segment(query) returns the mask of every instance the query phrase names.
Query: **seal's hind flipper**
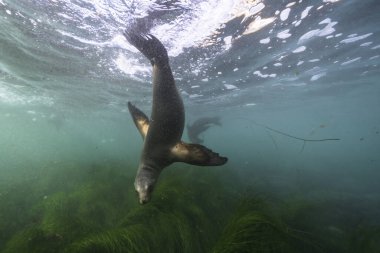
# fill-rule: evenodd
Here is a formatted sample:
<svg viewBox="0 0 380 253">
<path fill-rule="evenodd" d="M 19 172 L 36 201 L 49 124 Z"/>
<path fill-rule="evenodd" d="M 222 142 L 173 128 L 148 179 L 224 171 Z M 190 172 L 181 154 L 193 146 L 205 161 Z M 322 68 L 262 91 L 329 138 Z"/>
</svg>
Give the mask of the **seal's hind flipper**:
<svg viewBox="0 0 380 253">
<path fill-rule="evenodd" d="M 225 164 L 228 160 L 228 158 L 219 156 L 219 154 L 214 152 L 202 145 L 198 144 L 189 144 L 181 142 L 172 148 L 173 161 L 178 162 L 183 162 L 194 165 L 203 166 L 217 166 Z"/>
<path fill-rule="evenodd" d="M 161 63 L 168 64 L 168 57 L 167 52 L 165 48 L 161 42 L 154 36 L 150 34 L 144 34 L 138 33 L 133 30 L 129 31 L 127 30 L 123 33 L 128 42 L 138 49 L 141 53 L 151 61 L 152 65 L 157 63 Z"/>
<path fill-rule="evenodd" d="M 140 110 L 129 102 L 128 103 L 128 108 L 135 124 L 140 133 L 144 140 L 146 136 L 148 131 L 149 125 L 149 120 L 147 116 Z"/>
</svg>

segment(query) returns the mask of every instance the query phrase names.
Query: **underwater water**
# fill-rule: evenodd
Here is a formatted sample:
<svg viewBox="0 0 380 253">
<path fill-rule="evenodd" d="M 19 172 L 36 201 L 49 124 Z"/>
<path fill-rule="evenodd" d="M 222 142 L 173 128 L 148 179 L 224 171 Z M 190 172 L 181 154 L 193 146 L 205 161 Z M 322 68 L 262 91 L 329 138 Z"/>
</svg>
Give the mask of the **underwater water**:
<svg viewBox="0 0 380 253">
<path fill-rule="evenodd" d="M 375 0 L 196 0 L 192 1 L 74 0 L 0 0 L 0 253 L 18 252 L 214 252 L 380 252 L 380 67 L 380 4 Z M 130 100 L 149 115 L 152 102 L 151 67 L 149 61 L 124 39 L 123 30 L 132 28 L 155 35 L 167 48 L 174 76 L 185 105 L 186 123 L 183 139 L 188 142 L 194 132 L 202 144 L 230 159 L 226 165 L 219 167 L 200 167 L 176 163 L 165 169 L 160 177 L 150 203 L 140 206 L 133 185 L 143 143 L 127 109 Z"/>
</svg>

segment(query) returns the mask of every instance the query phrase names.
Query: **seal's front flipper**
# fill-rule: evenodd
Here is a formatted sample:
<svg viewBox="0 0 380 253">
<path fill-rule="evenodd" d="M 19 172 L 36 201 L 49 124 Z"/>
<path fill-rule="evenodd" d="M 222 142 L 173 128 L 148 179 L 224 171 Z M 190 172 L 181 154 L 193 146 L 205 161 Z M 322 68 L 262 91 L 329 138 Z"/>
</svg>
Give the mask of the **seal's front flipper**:
<svg viewBox="0 0 380 253">
<path fill-rule="evenodd" d="M 194 165 L 203 166 L 217 166 L 225 164 L 229 158 L 219 156 L 219 154 L 214 152 L 202 145 L 198 144 L 189 144 L 181 142 L 176 145 L 172 148 L 173 161 L 178 162 L 183 162 Z"/>
<path fill-rule="evenodd" d="M 147 116 L 140 110 L 129 102 L 128 103 L 128 108 L 135 124 L 144 140 L 146 136 L 148 131 L 149 125 L 149 120 Z"/>
</svg>

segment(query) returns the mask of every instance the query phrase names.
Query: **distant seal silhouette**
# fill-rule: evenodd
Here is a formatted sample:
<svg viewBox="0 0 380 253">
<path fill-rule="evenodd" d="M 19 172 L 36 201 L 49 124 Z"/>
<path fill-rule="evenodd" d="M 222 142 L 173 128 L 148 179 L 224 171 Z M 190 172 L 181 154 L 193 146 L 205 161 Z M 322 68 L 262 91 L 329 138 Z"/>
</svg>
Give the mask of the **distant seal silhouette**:
<svg viewBox="0 0 380 253">
<path fill-rule="evenodd" d="M 199 136 L 200 134 L 205 131 L 213 125 L 217 125 L 221 127 L 220 118 L 216 116 L 217 117 L 206 117 L 200 118 L 195 121 L 190 125 L 189 123 L 187 126 L 187 130 L 188 136 L 191 142 L 200 144 L 203 143 L 203 138 L 202 140 Z"/>
<path fill-rule="evenodd" d="M 145 57 L 149 59 L 153 67 L 153 99 L 151 116 L 150 120 L 143 112 L 129 102 L 128 107 L 134 122 L 144 140 L 144 144 L 134 185 L 139 197 L 140 204 L 146 204 L 150 199 L 155 185 L 162 170 L 166 167 L 175 162 L 182 162 L 194 165 L 205 166 L 216 166 L 225 164 L 228 159 L 199 144 L 189 144 L 181 141 L 184 125 L 185 118 L 184 111 L 184 105 L 176 87 L 170 66 L 167 51 L 161 42 L 155 36 L 148 34 L 143 34 L 126 30 L 124 35 L 128 42 L 139 50 Z"/>
</svg>

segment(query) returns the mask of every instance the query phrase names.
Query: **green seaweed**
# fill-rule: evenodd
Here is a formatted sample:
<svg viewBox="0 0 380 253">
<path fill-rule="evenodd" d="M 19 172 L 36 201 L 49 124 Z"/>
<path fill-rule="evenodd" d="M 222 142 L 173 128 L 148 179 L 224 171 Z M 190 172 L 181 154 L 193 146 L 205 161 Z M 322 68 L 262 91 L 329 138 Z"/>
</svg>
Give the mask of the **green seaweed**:
<svg viewBox="0 0 380 253">
<path fill-rule="evenodd" d="M 1 251 L 4 253 L 51 253 L 60 252 L 59 249 L 64 246 L 64 242 L 61 236 L 57 234 L 47 234 L 39 228 L 35 226 L 33 226 L 22 231 L 14 235 L 11 240 L 7 244 L 5 250 Z"/>
<path fill-rule="evenodd" d="M 150 235 L 150 231 L 149 228 L 143 225 L 138 225 L 134 226 L 131 226 L 127 229 L 115 229 L 91 236 L 73 244 L 65 252 L 74 252 L 104 253 L 111 252 L 115 253 L 128 252 L 152 252 L 150 246 L 152 242 L 148 240 L 152 237 L 145 238 L 144 239 L 145 235 Z"/>
<path fill-rule="evenodd" d="M 130 192 L 124 184 L 132 184 L 131 178 L 121 175 L 119 171 L 109 167 L 104 167 L 100 170 L 91 166 L 68 176 L 68 185 L 63 184 L 59 186 L 50 183 L 49 180 L 57 182 L 61 182 L 60 177 L 63 173 L 54 171 L 52 174 L 46 174 L 44 179 L 39 182 L 33 182 L 29 187 L 28 195 L 21 197 L 13 198 L 14 203 L 19 205 L 19 200 L 29 199 L 28 197 L 38 194 L 38 198 L 30 198 L 35 201 L 34 205 L 29 201 L 30 205 L 25 208 L 18 207 L 20 217 L 26 216 L 30 218 L 17 226 L 19 232 L 15 233 L 16 229 L 11 234 L 15 234 L 6 244 L 5 252 L 22 252 L 14 245 L 26 245 L 31 252 L 34 251 L 38 252 L 44 244 L 49 245 L 50 252 L 59 252 L 64 248 L 63 245 L 68 245 L 82 237 L 87 236 L 93 233 L 98 233 L 107 228 L 114 226 L 125 213 L 125 209 L 131 208 L 134 205 L 130 198 Z M 58 238 L 60 243 L 56 244 L 51 242 Z M 87 175 L 80 180 L 79 181 L 78 176 Z M 45 187 L 50 184 L 53 188 Z M 39 243 L 32 243 L 34 239 Z M 73 185 L 72 181 L 77 181 Z"/>
<path fill-rule="evenodd" d="M 366 224 L 359 224 L 354 230 L 349 233 L 349 244 L 347 252 L 352 252 L 352 253 L 356 252 L 377 253 L 379 252 L 380 246 L 380 226 L 373 226 Z"/>
<path fill-rule="evenodd" d="M 209 187 L 202 182 L 196 181 L 187 181 L 177 176 L 167 175 L 166 180 L 157 187 L 154 197 L 151 202 L 146 205 L 137 207 L 133 209 L 123 218 L 118 228 L 108 230 L 102 233 L 91 236 L 73 244 L 69 252 L 157 252 L 157 250 L 164 252 L 208 252 L 212 246 L 221 227 L 213 222 L 216 215 L 220 220 L 219 224 L 222 225 L 223 215 L 217 215 L 213 212 L 210 213 L 208 208 L 202 204 L 201 197 Z M 214 177 L 211 183 L 216 183 L 216 178 Z M 211 205 L 213 199 L 207 199 Z M 220 204 L 219 209 L 224 208 Z M 211 193 L 208 198 L 213 197 Z"/>
<path fill-rule="evenodd" d="M 33 192 L 33 181 L 25 181 L 23 182 L 14 184 L 8 187 L 2 187 L 0 193 L 0 252 L 7 241 L 23 227 L 29 226 L 35 223 L 37 218 L 37 214 L 30 207 L 41 198 Z"/>
<path fill-rule="evenodd" d="M 66 192 L 59 192 L 46 198 L 42 204 L 42 208 L 44 213 L 41 223 L 42 230 L 52 233 L 56 233 L 60 234 L 71 241 L 85 235 L 102 231 L 106 228 L 114 226 L 130 206 L 133 206 L 128 196 L 130 192 L 128 189 L 123 189 L 125 184 L 128 180 L 121 180 L 120 175 L 104 175 L 108 173 L 102 173 L 102 177 L 93 178 L 93 181 L 87 182 L 78 187 L 74 191 Z"/>
<path fill-rule="evenodd" d="M 312 235 L 313 239 L 324 252 L 378 252 L 380 237 L 380 227 L 376 223 L 376 214 L 367 213 L 363 210 L 368 210 L 369 203 L 364 198 L 360 196 L 342 195 L 341 193 L 335 194 L 331 192 L 327 195 L 319 192 L 316 196 L 305 198 L 305 196 L 300 196 L 292 198 L 281 204 L 278 212 L 282 220 L 287 222 L 291 226 L 301 231 L 307 231 L 307 234 Z M 374 220 L 367 218 L 373 216 Z"/>
<path fill-rule="evenodd" d="M 265 252 L 319 252 L 319 248 L 312 244 L 309 239 L 304 234 L 292 229 L 277 217 L 266 202 L 257 197 L 243 199 L 233 218 L 229 222 L 225 228 L 222 235 L 212 251 L 214 253 L 228 253 L 237 252 L 242 253 Z"/>
<path fill-rule="evenodd" d="M 318 193 L 316 198 L 300 193 L 287 199 L 285 194 L 278 196 L 257 189 L 257 185 L 242 184 L 231 168 L 198 168 L 178 164 L 163 172 L 155 190 L 151 202 L 142 206 L 138 204 L 137 196 L 133 187 L 134 169 L 116 164 L 90 164 L 79 169 L 72 165 L 40 170 L 41 174 L 32 180 L 1 186 L 0 204 L 0 253 L 46 253 L 85 253 L 100 252 L 104 253 L 139 252 L 210 252 L 217 253 L 242 252 L 360 252 L 374 252 L 379 248 L 380 230 L 376 223 L 364 218 L 375 216 L 368 213 L 360 214 L 363 207 L 374 203 L 367 203 L 359 197 L 350 196 L 340 198 L 336 195 Z"/>
</svg>

